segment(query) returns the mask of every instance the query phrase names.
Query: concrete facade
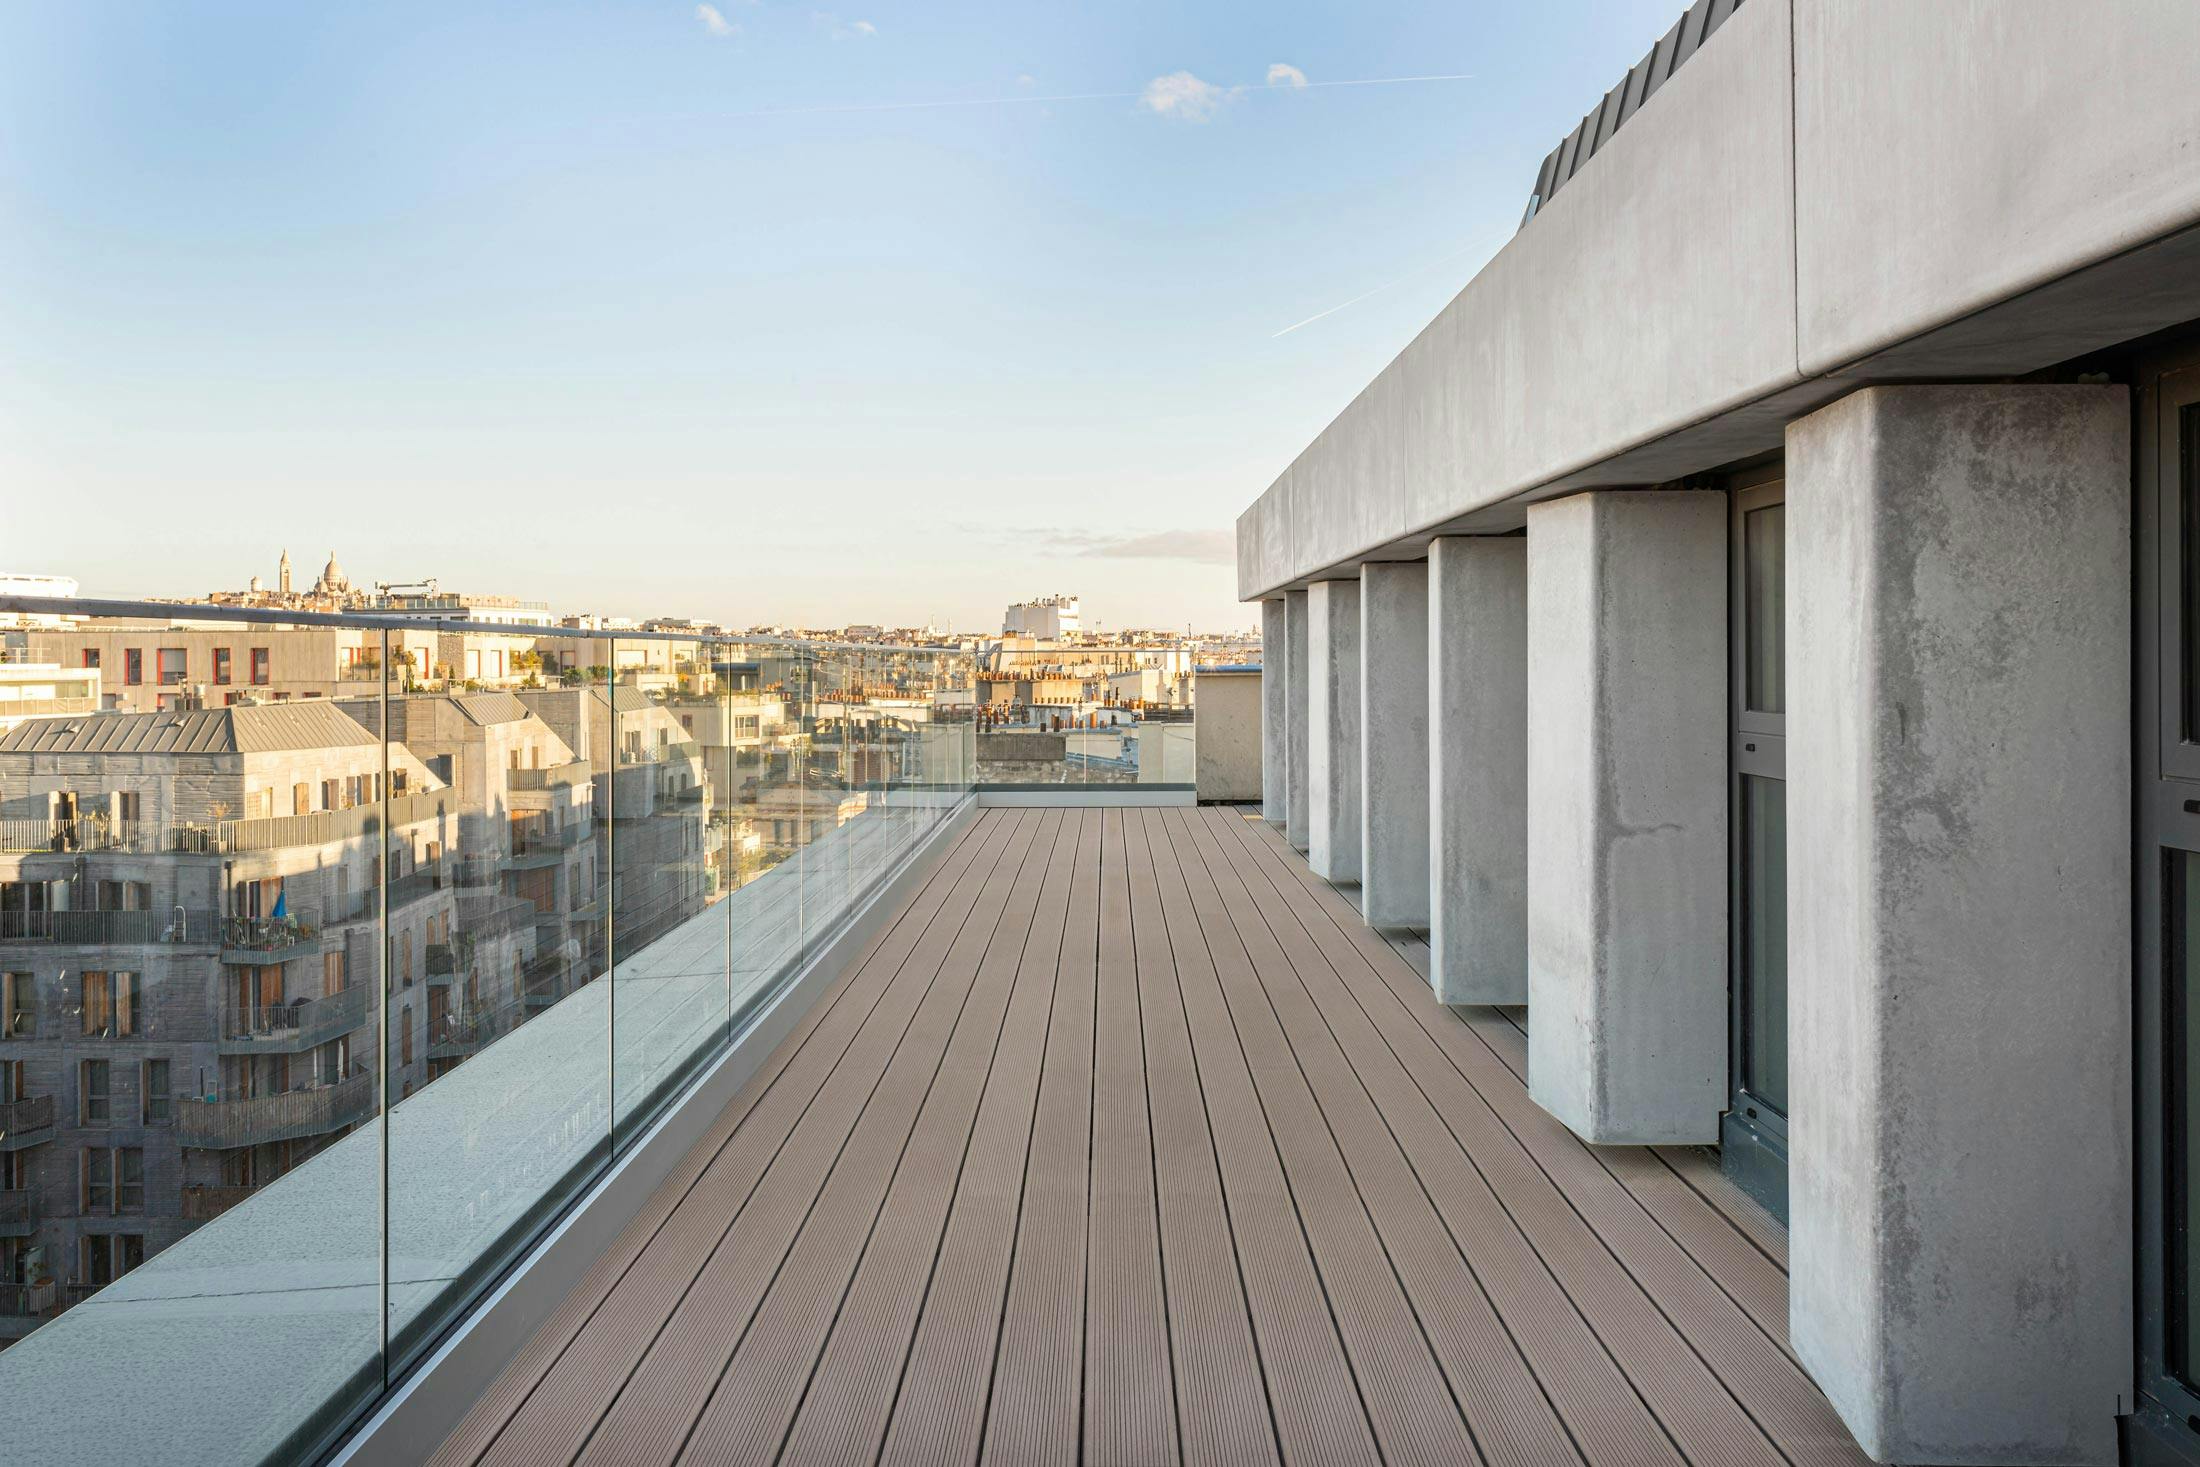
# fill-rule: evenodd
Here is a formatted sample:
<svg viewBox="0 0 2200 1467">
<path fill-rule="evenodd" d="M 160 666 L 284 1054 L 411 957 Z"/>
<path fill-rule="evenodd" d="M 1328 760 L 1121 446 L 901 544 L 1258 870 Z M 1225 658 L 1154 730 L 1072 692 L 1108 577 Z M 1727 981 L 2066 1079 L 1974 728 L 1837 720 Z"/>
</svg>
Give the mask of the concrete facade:
<svg viewBox="0 0 2200 1467">
<path fill-rule="evenodd" d="M 1654 1144 L 1714 1142 L 1727 1093 L 1727 897 L 1725 496 L 1674 491 L 1602 491 L 1532 506 L 1528 537 L 1528 693 L 1529 1084 L 1533 1098 L 1587 1141 Z"/>
<path fill-rule="evenodd" d="M 1263 817 L 1272 824 L 1282 825 L 1287 819 L 1287 766 L 1288 762 L 1287 703 L 1286 609 L 1282 597 L 1273 597 L 1262 602 L 1261 793 Z"/>
<path fill-rule="evenodd" d="M 1307 784 L 1309 803 L 1309 864 L 1316 873 L 1333 882 L 1358 882 L 1362 874 L 1361 829 L 1361 662 L 1360 583 L 1356 580 L 1320 581 L 1308 590 L 1309 621 L 1308 719 L 1310 728 Z"/>
<path fill-rule="evenodd" d="M 2043 23 L 2034 4 L 1916 4 L 1906 0 L 1748 0 L 1238 519 L 1239 595 L 1248 599 L 1348 569 L 1366 557 L 1413 555 L 1428 536 L 1518 528 L 1526 497 L 1675 479 L 1780 448 L 1785 424 L 1863 384 L 1895 375 L 1982 378 L 2022 374 L 2200 316 L 2200 173 L 2188 164 L 2200 132 L 2200 91 L 2186 83 L 2183 59 L 2200 51 L 2200 8 L 2174 0 L 2120 0 L 2079 25 Z"/>
<path fill-rule="evenodd" d="M 1369 564 L 1363 571 L 1360 594 L 1362 911 L 1370 925 L 1389 928 L 1425 928 L 1430 921 L 1429 750 L 1429 578 L 1427 562 Z"/>
<path fill-rule="evenodd" d="M 1292 591 L 1284 595 L 1286 639 L 1285 660 L 1285 715 L 1287 792 L 1285 826 L 1287 842 L 1300 851 L 1308 849 L 1309 833 L 1308 763 L 1309 712 L 1308 596 L 1305 591 Z"/>
<path fill-rule="evenodd" d="M 1430 981 L 1443 1003 L 1524 1004 L 1528 998 L 1527 543 L 1525 537 L 1442 537 L 1429 544 L 1428 630 Z"/>
<path fill-rule="evenodd" d="M 2129 413 L 2121 387 L 1992 386 L 1871 388 L 1799 422 L 1789 431 L 1789 487 L 1790 829 L 1792 1333 L 1797 1352 L 1869 1453 L 1900 1462 L 2116 1462 L 2115 1416 L 2131 1408 L 2132 1336 Z"/>
</svg>

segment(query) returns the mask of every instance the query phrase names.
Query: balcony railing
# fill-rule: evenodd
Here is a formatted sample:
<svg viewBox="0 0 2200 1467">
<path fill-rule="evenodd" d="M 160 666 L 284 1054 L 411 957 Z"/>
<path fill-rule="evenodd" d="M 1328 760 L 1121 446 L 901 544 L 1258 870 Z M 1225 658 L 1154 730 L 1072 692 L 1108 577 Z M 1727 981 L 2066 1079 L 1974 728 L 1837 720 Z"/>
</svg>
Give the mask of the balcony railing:
<svg viewBox="0 0 2200 1467">
<path fill-rule="evenodd" d="M 137 910 L 0 911 L 0 941 L 35 941 L 66 945 L 102 946 L 213 943 L 222 937 L 222 919 L 212 909 L 158 908 Z"/>
<path fill-rule="evenodd" d="M 955 830 L 973 804 L 974 656 L 961 648 L 699 637 L 682 703 L 702 709 L 742 681 L 741 700 L 784 703 L 729 772 L 723 745 L 659 738 L 680 716 L 633 684 L 549 688 L 522 695 L 569 749 L 598 748 L 599 758 L 510 772 L 489 800 L 469 799 L 462 785 L 395 794 L 348 809 L 277 816 L 231 792 L 231 819 L 173 824 L 177 783 L 144 786 L 149 821 L 20 819 L 0 826 L 22 880 L 145 879 L 130 863 L 74 860 L 87 852 L 163 855 L 195 894 L 280 869 L 290 880 L 286 923 L 186 913 L 185 938 L 210 937 L 241 967 L 298 959 L 316 972 L 322 950 L 371 950 L 381 894 L 363 876 L 387 826 L 395 867 L 432 840 L 440 859 L 389 883 L 416 954 L 428 905 L 451 913 L 426 957 L 433 977 L 480 968 L 479 1001 L 425 1015 L 441 986 L 390 989 L 355 960 L 353 988 L 301 1004 L 217 1007 L 210 1055 L 168 1054 L 174 1138 L 195 1153 L 314 1138 L 287 1174 L 256 1188 L 166 1181 L 150 1166 L 142 1232 L 149 1255 L 100 1301 L 0 1355 L 0 1392 L 11 1404 L 0 1457 L 63 1463 L 88 1450 L 111 1459 L 282 1461 L 318 1458 L 363 1398 L 328 1385 L 400 1375 L 585 1190 L 730 1043 L 797 988 L 803 964 L 835 950 L 869 903 Z M 731 891 L 706 880 L 699 801 L 718 808 L 747 777 L 767 793 L 833 810 L 781 865 L 757 842 Z M 207 1320 L 316 1319 L 355 1305 L 380 1329 L 224 1330 L 221 1369 L 204 1371 L 204 1410 L 163 1412 L 130 1377 L 129 1360 L 191 1359 L 205 1348 Z M 331 1084 L 246 1097 L 227 1070 L 280 1053 L 302 1079 L 309 1051 L 350 1034 L 351 1056 L 372 1065 Z M 277 608 L 117 606 L 79 598 L 54 609 L 95 630 L 107 619 L 201 618 L 253 626 L 252 647 L 287 632 Z M 517 892 L 553 882 L 505 875 L 514 860 L 582 865 L 593 878 L 584 909 L 542 912 Z M 90 810 L 164 753 L 101 754 L 105 741 L 84 739 L 81 801 Z M 0 1109 L 0 1148 L 53 1141 L 57 1104 L 46 1097 Z M 616 769 L 622 782 L 563 829 L 510 831 L 511 818 L 587 798 Z M 406 745 L 393 716 L 385 749 L 358 748 L 357 763 L 415 770 L 444 751 Z M 94 917 L 115 941 L 159 938 L 173 912 Z M 136 1119 L 136 1054 L 117 1057 L 112 1103 L 118 1124 Z M 660 816 L 664 830 L 598 840 L 612 809 Z M 580 653 L 585 665 L 617 666 L 619 633 L 566 629 L 556 635 L 607 645 Z M 406 635 L 423 623 L 336 613 L 310 622 Z M 19 782 L 0 792 L 12 814 L 44 813 L 45 794 Z M 408 706 L 405 727 L 446 727 L 437 709 Z M 456 618 L 433 624 L 437 637 L 493 633 Z M 221 870 L 226 856 L 280 851 L 282 860 Z M 86 1398 L 110 1403 L 96 1423 L 78 1409 Z M 397 1261 L 385 1292 L 370 1261 Z M 37 1377 L 70 1381 L 67 1393 L 41 1392 Z M 375 1059 L 385 1003 L 390 1054 Z M 811 732 L 826 725 L 856 736 L 823 741 Z M 278 773 L 275 800 L 287 809 L 289 775 Z M 0 611 L 46 610 L 3 596 Z M 712 710 L 722 738 L 731 699 Z M 615 753 L 638 731 L 640 753 Z"/>
<path fill-rule="evenodd" d="M 273 1095 L 235 1099 L 185 1099 L 178 1102 L 178 1132 L 184 1146 L 222 1150 L 325 1134 L 363 1120 L 378 1108 L 378 1087 L 373 1072 L 362 1071 L 334 1084 L 314 1086 Z"/>
<path fill-rule="evenodd" d="M 514 792 L 539 792 L 588 785 L 592 779 L 592 765 L 584 760 L 547 768 L 520 768 L 507 771 L 507 788 Z"/>
<path fill-rule="evenodd" d="M 32 1188 L 0 1190 L 0 1236 L 20 1236 L 35 1229 L 40 1219 L 39 1194 Z"/>
<path fill-rule="evenodd" d="M 11 1150 L 51 1139 L 55 1116 L 55 1105 L 53 1095 L 39 1095 L 0 1105 L 0 1150 Z"/>
<path fill-rule="evenodd" d="M 207 1221 L 219 1216 L 247 1200 L 261 1189 L 256 1185 L 206 1185 L 185 1185 L 181 1190 L 182 1217 L 188 1221 Z"/>
<path fill-rule="evenodd" d="M 372 801 L 346 809 L 233 820 L 206 829 L 211 849 L 225 854 L 320 845 L 359 838 L 382 831 L 383 804 Z M 455 792 L 448 789 L 394 794 L 387 800 L 389 829 L 396 830 L 454 815 L 459 806 Z"/>
<path fill-rule="evenodd" d="M 157 823 L 137 820 L 116 821 L 100 814 L 67 818 L 0 818 L 0 853 L 56 852 L 65 853 L 115 851 L 151 854 L 169 848 L 167 828 Z"/>
<path fill-rule="evenodd" d="M 264 964 L 287 961 L 309 949 L 319 950 L 320 934 L 316 926 L 290 918 L 258 919 L 232 917 L 224 919 L 222 927 L 223 962 L 235 964 Z"/>
<path fill-rule="evenodd" d="M 221 1048 L 224 1053 L 299 1052 L 365 1027 L 370 1021 L 371 985 L 355 984 L 334 994 L 285 1004 L 230 1010 L 225 1016 Z"/>
</svg>

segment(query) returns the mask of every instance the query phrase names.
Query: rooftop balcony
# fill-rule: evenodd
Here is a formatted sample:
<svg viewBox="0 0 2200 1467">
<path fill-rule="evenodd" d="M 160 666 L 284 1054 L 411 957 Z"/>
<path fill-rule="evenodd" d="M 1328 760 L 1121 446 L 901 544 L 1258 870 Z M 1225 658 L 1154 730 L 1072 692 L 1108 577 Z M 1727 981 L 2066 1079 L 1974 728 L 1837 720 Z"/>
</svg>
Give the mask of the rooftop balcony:
<svg viewBox="0 0 2200 1467">
<path fill-rule="evenodd" d="M 1864 1461 L 1787 1346 L 1784 1233 L 1693 1152 L 1583 1146 L 1526 1097 L 1524 1034 L 1508 1012 L 1442 1008 L 1415 967 L 1420 948 L 1380 937 L 1264 825 L 1228 810 L 995 810 L 979 819 L 856 969 L 819 1003 L 443 1444 L 435 1463 L 587 1459 L 614 1448 L 620 1461 L 1072 1460 L 1165 1461 Z"/>
</svg>

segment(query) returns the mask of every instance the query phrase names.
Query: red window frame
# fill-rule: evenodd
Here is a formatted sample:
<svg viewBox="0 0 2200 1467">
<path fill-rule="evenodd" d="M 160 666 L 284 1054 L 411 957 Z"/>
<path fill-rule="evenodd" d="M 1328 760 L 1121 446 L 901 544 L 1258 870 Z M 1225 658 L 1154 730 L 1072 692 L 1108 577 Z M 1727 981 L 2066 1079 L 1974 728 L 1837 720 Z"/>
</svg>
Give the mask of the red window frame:
<svg viewBox="0 0 2200 1467">
<path fill-rule="evenodd" d="M 251 685 L 262 686 L 269 684 L 269 649 L 265 647 L 254 647 L 249 650 L 249 677 Z"/>
<path fill-rule="evenodd" d="M 124 686 L 143 686 L 143 650 L 139 648 L 129 648 L 124 650 Z"/>
<path fill-rule="evenodd" d="M 231 682 L 232 668 L 232 649 L 225 647 L 213 648 L 213 683 L 217 685 L 227 685 Z"/>
</svg>

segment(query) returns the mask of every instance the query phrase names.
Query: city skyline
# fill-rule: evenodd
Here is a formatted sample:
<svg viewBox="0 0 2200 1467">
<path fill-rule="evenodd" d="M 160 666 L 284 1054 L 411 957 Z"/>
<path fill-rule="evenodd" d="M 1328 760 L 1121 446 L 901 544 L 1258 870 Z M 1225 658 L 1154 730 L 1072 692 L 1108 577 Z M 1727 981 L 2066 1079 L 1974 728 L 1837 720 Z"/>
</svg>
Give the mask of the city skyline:
<svg viewBox="0 0 2200 1467">
<path fill-rule="evenodd" d="M 1655 0 L 1607 0 L 1483 11 L 1423 4 L 1352 16 L 1139 5 L 1092 15 L 1007 14 L 974 3 L 820 21 L 806 11 L 728 1 L 714 27 L 690 3 L 544 8 L 514 17 L 442 7 L 311 14 L 252 4 L 194 16 L 40 7 L 0 17 L 0 271 L 0 460 L 6 569 L 78 576 L 87 594 L 191 596 L 258 570 L 264 546 L 316 557 L 333 544 L 366 575 L 506 590 L 576 609 L 782 622 L 988 620 L 1001 604 L 1054 587 L 1080 587 L 1106 624 L 1241 628 L 1228 524 L 1348 396 L 1509 237 L 1542 154 L 1672 20 Z M 545 554 L 581 535 L 600 555 Z"/>
</svg>

